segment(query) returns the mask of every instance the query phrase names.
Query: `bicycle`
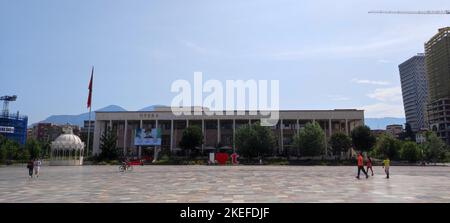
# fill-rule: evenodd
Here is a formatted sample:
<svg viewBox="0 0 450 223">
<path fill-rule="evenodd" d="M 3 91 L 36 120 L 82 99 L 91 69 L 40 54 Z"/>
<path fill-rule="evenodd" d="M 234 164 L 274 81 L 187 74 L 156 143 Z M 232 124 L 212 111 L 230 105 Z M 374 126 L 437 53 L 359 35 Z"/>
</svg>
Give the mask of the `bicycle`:
<svg viewBox="0 0 450 223">
<path fill-rule="evenodd" d="M 128 171 L 132 171 L 133 170 L 133 166 L 126 162 L 123 162 L 119 167 L 119 171 L 124 172 L 128 170 Z"/>
</svg>

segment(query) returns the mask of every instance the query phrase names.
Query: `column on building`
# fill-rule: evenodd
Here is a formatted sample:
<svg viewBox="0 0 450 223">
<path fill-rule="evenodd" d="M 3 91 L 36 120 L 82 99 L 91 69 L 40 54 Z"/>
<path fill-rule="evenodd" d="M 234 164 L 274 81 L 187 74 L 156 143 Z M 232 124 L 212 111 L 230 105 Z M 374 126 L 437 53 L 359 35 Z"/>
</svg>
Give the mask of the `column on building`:
<svg viewBox="0 0 450 223">
<path fill-rule="evenodd" d="M 217 141 L 219 145 L 221 141 L 221 130 L 220 123 L 220 119 L 217 119 Z"/>
<path fill-rule="evenodd" d="M 142 146 L 139 146 L 138 149 L 139 149 L 138 154 L 139 159 L 141 159 L 142 153 Z M 139 124 L 139 128 L 142 129 L 143 127 L 143 120 L 141 119 Z"/>
<path fill-rule="evenodd" d="M 162 149 L 161 148 L 162 145 L 161 145 L 158 147 L 159 146 L 154 146 L 154 160 L 157 160 L 158 158 L 157 159 L 158 155 L 158 149 Z M 155 122 L 155 128 L 158 129 L 159 125 L 158 119 L 156 119 Z M 162 140 L 161 138 L 161 144 L 162 144 Z M 162 135 L 160 136 L 162 137 Z"/>
<path fill-rule="evenodd" d="M 284 128 L 283 119 L 280 119 L 280 140 L 281 150 L 283 153 L 284 149 Z"/>
<path fill-rule="evenodd" d="M 95 123 L 94 129 L 93 146 L 93 153 L 91 154 L 95 155 L 99 154 L 101 152 L 99 147 L 100 145 L 101 132 L 100 127 L 100 121 L 96 120 Z"/>
<path fill-rule="evenodd" d="M 173 150 L 173 141 L 174 137 L 173 139 L 174 131 L 174 121 L 175 120 L 171 119 L 171 123 L 170 136 L 170 150 L 172 154 Z"/>
<path fill-rule="evenodd" d="M 125 120 L 124 130 L 123 143 L 123 154 L 126 155 L 127 153 L 127 134 L 128 124 L 128 120 Z"/>
<path fill-rule="evenodd" d="M 332 135 L 332 121 L 330 118 L 328 121 L 329 131 L 328 129 L 329 133 L 330 138 Z"/>
<path fill-rule="evenodd" d="M 233 119 L 233 152 L 237 151 L 236 150 L 235 147 L 236 149 L 236 139 L 235 141 L 236 137 L 236 119 Z"/>
<path fill-rule="evenodd" d="M 348 123 L 348 119 L 345 119 L 345 131 L 348 136 L 349 134 Z"/>
<path fill-rule="evenodd" d="M 206 120 L 202 119 L 202 128 L 201 126 L 202 130 L 203 141 L 202 146 L 202 154 L 203 154 L 206 141 L 205 125 L 205 121 Z"/>
</svg>

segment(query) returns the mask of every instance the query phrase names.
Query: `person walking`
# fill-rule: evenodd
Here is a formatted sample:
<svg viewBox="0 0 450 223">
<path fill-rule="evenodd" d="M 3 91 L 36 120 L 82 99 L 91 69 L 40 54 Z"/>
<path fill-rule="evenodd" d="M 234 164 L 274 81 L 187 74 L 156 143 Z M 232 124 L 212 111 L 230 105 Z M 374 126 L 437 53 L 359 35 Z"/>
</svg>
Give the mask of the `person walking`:
<svg viewBox="0 0 450 223">
<path fill-rule="evenodd" d="M 366 165 L 367 169 L 366 172 L 369 173 L 369 168 L 371 171 L 371 176 L 374 176 L 372 165 L 372 161 L 370 156 L 367 157 L 367 161 Z"/>
<path fill-rule="evenodd" d="M 40 169 L 40 168 L 42 164 L 41 160 L 37 159 L 34 161 L 34 166 L 35 176 L 38 177 L 39 177 Z"/>
<path fill-rule="evenodd" d="M 367 179 L 369 177 L 367 173 L 364 168 L 364 162 L 363 157 L 361 151 L 358 155 L 357 159 L 358 171 L 358 175 L 356 177 L 358 180 L 360 177 L 360 172 L 362 171 L 366 176 Z"/>
<path fill-rule="evenodd" d="M 239 163 L 237 159 L 239 158 L 239 156 L 235 151 L 231 156 L 232 160 L 232 164 L 234 165 L 238 165 Z"/>
<path fill-rule="evenodd" d="M 33 172 L 34 164 L 33 160 L 30 160 L 27 165 L 27 167 L 29 171 L 29 177 L 32 178 L 33 176 Z"/>
<path fill-rule="evenodd" d="M 385 171 L 386 175 L 386 178 L 389 179 L 389 174 L 390 164 L 390 160 L 388 156 L 386 156 L 386 157 L 383 161 L 383 167 Z"/>
</svg>

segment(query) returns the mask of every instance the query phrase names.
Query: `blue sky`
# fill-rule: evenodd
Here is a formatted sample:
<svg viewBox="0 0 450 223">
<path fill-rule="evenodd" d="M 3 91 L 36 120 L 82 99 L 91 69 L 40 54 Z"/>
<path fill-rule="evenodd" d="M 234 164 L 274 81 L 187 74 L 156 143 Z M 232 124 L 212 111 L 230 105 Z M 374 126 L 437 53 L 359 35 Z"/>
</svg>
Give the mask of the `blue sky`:
<svg viewBox="0 0 450 223">
<path fill-rule="evenodd" d="M 283 0 L 276 1 L 256 0 L 240 0 L 212 1 L 205 0 L 177 1 L 166 0 L 162 1 L 67 0 L 63 1 L 51 0 L 30 1 L 26 0 L 0 0 L 0 95 L 15 94 L 19 96 L 18 101 L 11 104 L 11 111 L 19 110 L 30 117 L 30 122 L 36 122 L 54 114 L 78 114 L 86 111 L 87 90 L 91 66 L 95 64 L 95 75 L 93 107 L 97 109 L 112 104 L 117 104 L 129 110 L 136 110 L 152 104 L 169 104 L 175 95 L 170 92 L 171 83 L 178 79 L 192 80 L 194 71 L 202 71 L 205 79 L 263 79 L 280 81 L 280 108 L 285 109 L 313 109 L 364 108 L 366 117 L 404 117 L 397 64 L 422 51 L 423 45 L 441 27 L 450 25 L 450 17 L 446 15 L 374 15 L 366 12 L 375 9 L 398 10 L 428 10 L 450 9 L 450 0 L 409 1 L 367 0 L 315 1 Z"/>
</svg>

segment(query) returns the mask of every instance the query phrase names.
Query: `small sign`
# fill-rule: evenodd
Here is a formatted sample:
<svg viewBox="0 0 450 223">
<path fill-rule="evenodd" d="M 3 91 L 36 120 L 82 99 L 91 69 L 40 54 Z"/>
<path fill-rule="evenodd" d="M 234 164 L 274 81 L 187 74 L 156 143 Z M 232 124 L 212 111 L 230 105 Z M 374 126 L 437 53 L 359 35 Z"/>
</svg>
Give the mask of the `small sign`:
<svg viewBox="0 0 450 223">
<path fill-rule="evenodd" d="M 14 133 L 15 128 L 13 127 L 4 126 L 0 126 L 0 133 Z"/>
</svg>

